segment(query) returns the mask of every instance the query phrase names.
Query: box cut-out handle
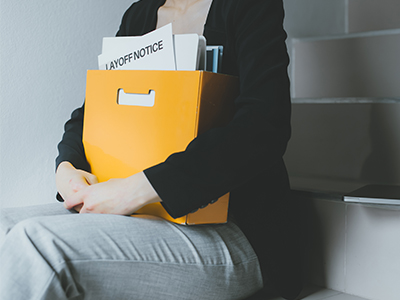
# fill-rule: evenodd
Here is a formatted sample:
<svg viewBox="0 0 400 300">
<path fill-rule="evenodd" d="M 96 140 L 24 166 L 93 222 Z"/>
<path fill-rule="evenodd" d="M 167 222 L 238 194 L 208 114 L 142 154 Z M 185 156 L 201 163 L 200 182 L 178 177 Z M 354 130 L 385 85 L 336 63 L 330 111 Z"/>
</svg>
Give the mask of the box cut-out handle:
<svg viewBox="0 0 400 300">
<path fill-rule="evenodd" d="M 123 89 L 121 87 L 119 90 L 118 88 L 117 102 L 119 105 L 140 106 L 149 107 L 153 107 L 155 103 L 155 91 L 150 89 L 148 94 L 130 93 L 125 93 Z"/>
</svg>

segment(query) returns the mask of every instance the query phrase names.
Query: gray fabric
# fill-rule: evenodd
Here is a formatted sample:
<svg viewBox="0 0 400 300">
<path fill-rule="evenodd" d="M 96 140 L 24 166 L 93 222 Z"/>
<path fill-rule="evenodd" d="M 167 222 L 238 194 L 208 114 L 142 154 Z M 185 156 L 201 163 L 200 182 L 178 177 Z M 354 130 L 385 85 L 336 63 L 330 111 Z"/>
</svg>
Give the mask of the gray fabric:
<svg viewBox="0 0 400 300">
<path fill-rule="evenodd" d="M 127 299 L 163 300 L 174 299 L 230 299 L 243 299 L 262 288 L 262 278 L 257 257 L 246 238 L 237 226 L 232 222 L 222 225 L 185 226 L 174 224 L 158 218 L 149 216 L 142 218 L 112 215 L 76 214 L 68 212 L 59 204 L 54 205 L 5 209 L 0 217 L 3 231 L 9 231 L 0 250 L 0 299 L 116 299 L 120 300 Z"/>
</svg>

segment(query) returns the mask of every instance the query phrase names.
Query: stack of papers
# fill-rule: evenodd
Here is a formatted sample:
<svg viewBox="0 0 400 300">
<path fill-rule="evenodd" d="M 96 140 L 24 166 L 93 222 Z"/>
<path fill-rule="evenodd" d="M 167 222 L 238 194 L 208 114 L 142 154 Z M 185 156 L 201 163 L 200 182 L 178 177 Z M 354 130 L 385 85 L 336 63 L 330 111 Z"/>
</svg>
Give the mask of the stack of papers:
<svg viewBox="0 0 400 300">
<path fill-rule="evenodd" d="M 98 56 L 99 70 L 197 70 L 205 70 L 206 62 L 206 41 L 204 37 L 196 34 L 188 34 L 172 35 L 172 24 L 167 25 L 145 35 L 137 37 L 109 37 L 103 38 L 102 54 Z"/>
</svg>

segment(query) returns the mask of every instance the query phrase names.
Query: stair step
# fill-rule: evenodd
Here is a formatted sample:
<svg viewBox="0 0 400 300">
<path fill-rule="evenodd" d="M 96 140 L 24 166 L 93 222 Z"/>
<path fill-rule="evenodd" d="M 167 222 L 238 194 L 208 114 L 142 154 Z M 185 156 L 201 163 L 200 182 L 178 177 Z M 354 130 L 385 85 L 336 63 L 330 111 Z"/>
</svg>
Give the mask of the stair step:
<svg viewBox="0 0 400 300">
<path fill-rule="evenodd" d="M 399 79 L 400 75 L 400 61 L 398 57 L 400 50 L 400 29 L 349 35 L 345 36 L 314 39 L 316 38 L 294 39 L 292 46 L 292 68 L 293 96 L 297 98 L 324 98 L 347 97 L 398 97 L 400 93 Z"/>
<path fill-rule="evenodd" d="M 291 177 L 304 178 L 335 179 L 363 185 L 369 183 L 396 184 L 400 182 L 400 139 L 400 102 L 346 103 L 333 103 L 296 103 L 292 105 L 292 137 L 290 141 L 284 159 Z M 348 190 L 341 190 L 338 192 L 350 192 L 352 188 Z M 295 188 L 301 188 L 301 186 L 291 186 Z M 318 191 L 318 186 L 313 189 Z"/>
<path fill-rule="evenodd" d="M 296 201 L 301 201 L 304 210 L 300 212 L 304 220 L 305 244 L 305 256 L 304 260 L 305 272 L 305 281 L 326 288 L 373 300 L 398 300 L 400 293 L 400 261 L 398 255 L 400 251 L 400 242 L 396 237 L 400 237 L 400 210 L 383 209 L 379 206 L 357 204 L 334 200 L 325 200 L 321 194 L 314 197 L 304 196 L 297 197 Z"/>
<path fill-rule="evenodd" d="M 396 0 L 352 0 L 348 2 L 348 28 L 349 32 L 355 32 L 387 29 L 396 28 L 400 28 L 400 1 Z"/>
<path fill-rule="evenodd" d="M 324 299 L 335 300 L 367 300 L 367 299 L 351 295 L 336 291 L 320 287 L 314 285 L 310 285 L 305 288 L 301 294 L 299 298 L 299 300 L 320 300 Z M 273 296 L 267 296 L 264 298 L 259 298 L 259 300 L 285 300 L 284 298 Z"/>
</svg>

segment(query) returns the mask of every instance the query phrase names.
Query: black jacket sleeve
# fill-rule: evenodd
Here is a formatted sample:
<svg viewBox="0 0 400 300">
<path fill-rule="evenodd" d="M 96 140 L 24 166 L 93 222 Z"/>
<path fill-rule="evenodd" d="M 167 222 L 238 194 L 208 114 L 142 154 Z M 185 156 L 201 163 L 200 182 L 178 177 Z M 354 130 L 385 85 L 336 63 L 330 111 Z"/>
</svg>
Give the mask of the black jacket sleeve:
<svg viewBox="0 0 400 300">
<path fill-rule="evenodd" d="M 282 28 L 283 18 L 282 2 L 277 0 L 260 1 L 256 0 L 214 1 L 211 10 L 224 11 L 223 15 L 214 16 L 223 20 L 224 25 L 210 30 L 225 30 L 226 42 L 225 57 L 237 70 L 240 81 L 240 95 L 235 101 L 237 111 L 232 121 L 225 127 L 211 130 L 199 136 L 190 143 L 185 151 L 171 155 L 165 162 L 145 170 L 145 174 L 163 201 L 163 205 L 171 216 L 178 217 L 186 214 L 193 210 L 254 179 L 260 174 L 274 169 L 274 165 L 281 161 L 290 135 L 290 104 L 289 83 L 287 73 L 288 58 L 285 44 L 286 34 Z M 211 26 L 219 23 L 210 19 Z M 222 5 L 218 9 L 215 5 Z"/>
<path fill-rule="evenodd" d="M 83 170 L 90 172 L 90 166 L 86 159 L 82 140 L 83 120 L 84 110 L 84 105 L 72 112 L 70 120 L 67 121 L 64 127 L 64 133 L 61 141 L 58 145 L 59 156 L 56 159 L 56 168 L 62 161 L 67 161 L 71 163 L 75 168 Z"/>
</svg>

